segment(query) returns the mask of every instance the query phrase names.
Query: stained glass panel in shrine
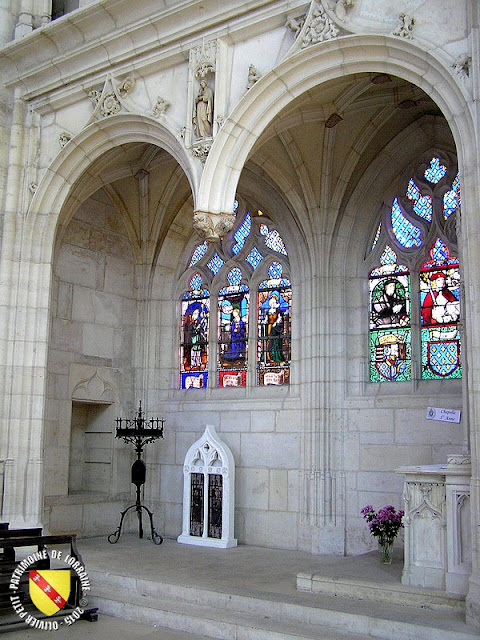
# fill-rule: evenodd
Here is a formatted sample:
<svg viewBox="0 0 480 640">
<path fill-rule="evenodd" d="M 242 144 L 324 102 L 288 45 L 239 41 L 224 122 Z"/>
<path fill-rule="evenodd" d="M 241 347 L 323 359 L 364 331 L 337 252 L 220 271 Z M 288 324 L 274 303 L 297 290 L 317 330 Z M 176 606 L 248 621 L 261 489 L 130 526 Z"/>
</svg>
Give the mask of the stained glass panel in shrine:
<svg viewBox="0 0 480 640">
<path fill-rule="evenodd" d="M 462 378 L 460 333 L 457 327 L 438 327 L 434 329 L 422 329 L 421 333 L 422 347 L 422 379 L 435 379 L 458 378 Z"/>
<path fill-rule="evenodd" d="M 200 473 L 191 473 L 190 516 L 190 535 L 201 537 L 203 536 L 204 519 L 204 474 Z"/>
<path fill-rule="evenodd" d="M 408 274 L 401 275 L 391 275 L 380 277 L 374 277 L 370 279 L 370 329 L 375 329 L 391 327 L 410 327 L 410 283 Z"/>
<path fill-rule="evenodd" d="M 390 329 L 371 331 L 369 336 L 370 362 L 370 378 L 371 382 L 380 382 L 407 381 L 411 379 L 411 336 L 410 329 Z"/>
<path fill-rule="evenodd" d="M 210 299 L 207 290 L 200 289 L 191 290 L 184 295 L 181 304 L 180 366 L 180 388 L 185 389 L 206 388 L 208 376 L 208 346 Z M 202 283 L 200 274 L 195 274 L 190 281 L 192 286 L 198 285 L 196 275 L 200 278 L 200 288 Z"/>
<path fill-rule="evenodd" d="M 411 310 L 410 277 L 408 270 L 405 266 L 395 264 L 389 260 L 387 264 L 383 264 L 372 271 L 369 278 L 370 296 L 370 335 L 369 339 L 370 375 L 370 382 L 382 382 L 403 381 L 411 379 Z M 382 257 L 389 258 L 390 254 L 385 253 Z"/>
<path fill-rule="evenodd" d="M 258 314 L 257 363 L 257 383 L 262 386 L 271 385 L 281 385 L 289 383 L 291 353 L 291 312 L 292 292 L 289 281 L 285 279 L 271 279 L 263 282 L 258 292 L 257 308 Z"/>
<path fill-rule="evenodd" d="M 249 297 L 248 288 L 244 285 L 227 286 L 219 292 L 218 303 L 218 350 L 217 355 L 218 387 L 246 386 L 246 379 L 248 344 Z"/>
<path fill-rule="evenodd" d="M 223 476 L 220 474 L 209 474 L 208 479 L 208 501 L 208 515 L 209 519 L 208 524 L 208 537 L 221 539 L 222 535 L 222 515 L 223 493 Z"/>
<path fill-rule="evenodd" d="M 430 252 L 431 260 L 422 265 L 420 276 L 420 295 L 422 359 L 422 379 L 431 379 L 461 378 L 462 372 L 460 356 L 461 346 L 458 325 L 460 318 L 460 277 L 459 266 L 457 258 L 450 255 L 448 247 L 438 238 Z"/>
</svg>

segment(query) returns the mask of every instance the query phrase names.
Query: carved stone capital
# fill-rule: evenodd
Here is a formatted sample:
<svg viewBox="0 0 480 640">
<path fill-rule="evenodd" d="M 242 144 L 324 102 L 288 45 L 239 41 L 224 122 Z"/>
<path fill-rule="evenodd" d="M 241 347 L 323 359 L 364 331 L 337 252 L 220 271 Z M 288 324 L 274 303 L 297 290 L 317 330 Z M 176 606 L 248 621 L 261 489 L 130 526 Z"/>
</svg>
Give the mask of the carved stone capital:
<svg viewBox="0 0 480 640">
<path fill-rule="evenodd" d="M 216 242 L 223 238 L 232 228 L 234 224 L 236 216 L 232 213 L 223 213 L 217 214 L 200 211 L 195 211 L 194 216 L 193 227 L 201 237 L 211 243 Z"/>
</svg>

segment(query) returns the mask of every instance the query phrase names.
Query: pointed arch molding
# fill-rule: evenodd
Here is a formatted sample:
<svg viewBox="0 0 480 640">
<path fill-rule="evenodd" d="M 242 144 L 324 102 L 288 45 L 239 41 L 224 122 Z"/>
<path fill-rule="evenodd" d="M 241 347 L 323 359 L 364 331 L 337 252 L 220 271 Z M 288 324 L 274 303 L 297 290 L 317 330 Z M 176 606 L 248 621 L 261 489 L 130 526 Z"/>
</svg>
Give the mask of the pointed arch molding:
<svg viewBox="0 0 480 640">
<path fill-rule="evenodd" d="M 451 127 L 461 160 L 466 164 L 475 160 L 475 150 L 471 134 L 474 126 L 466 87 L 458 82 L 448 67 L 449 61 L 443 63 L 414 44 L 393 36 L 370 36 L 349 36 L 338 38 L 312 46 L 288 58 L 258 81 L 249 91 L 227 119 L 217 135 L 205 165 L 196 202 L 196 210 L 203 215 L 208 211 L 214 225 L 226 214 L 231 214 L 238 181 L 244 165 L 258 138 L 278 114 L 293 100 L 307 91 L 329 80 L 357 73 L 374 72 L 388 73 L 404 79 L 420 87 L 437 103 Z"/>
<path fill-rule="evenodd" d="M 56 157 L 46 171 L 33 198 L 27 215 L 23 248 L 23 257 L 28 260 L 30 255 L 34 255 L 43 262 L 50 262 L 54 236 L 59 225 L 67 224 L 69 219 L 83 199 L 78 186 L 82 176 L 87 175 L 93 162 L 112 149 L 126 144 L 144 142 L 154 145 L 167 151 L 178 163 L 186 175 L 193 193 L 197 192 L 199 180 L 199 166 L 187 153 L 183 145 L 172 133 L 161 124 L 148 117 L 132 114 L 119 114 L 91 124 L 71 140 Z M 92 181 L 97 179 L 92 175 Z"/>
</svg>

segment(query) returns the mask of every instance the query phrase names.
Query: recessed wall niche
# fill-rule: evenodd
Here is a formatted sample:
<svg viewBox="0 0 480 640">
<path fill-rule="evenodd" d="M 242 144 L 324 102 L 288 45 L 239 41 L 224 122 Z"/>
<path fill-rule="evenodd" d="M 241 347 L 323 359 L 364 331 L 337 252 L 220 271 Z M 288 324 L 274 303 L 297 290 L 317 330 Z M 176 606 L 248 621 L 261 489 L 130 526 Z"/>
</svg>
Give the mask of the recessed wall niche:
<svg viewBox="0 0 480 640">
<path fill-rule="evenodd" d="M 69 478 L 69 493 L 90 492 L 110 493 L 113 473 L 113 426 L 114 421 L 113 412 L 113 405 L 87 402 L 72 401 Z"/>
</svg>

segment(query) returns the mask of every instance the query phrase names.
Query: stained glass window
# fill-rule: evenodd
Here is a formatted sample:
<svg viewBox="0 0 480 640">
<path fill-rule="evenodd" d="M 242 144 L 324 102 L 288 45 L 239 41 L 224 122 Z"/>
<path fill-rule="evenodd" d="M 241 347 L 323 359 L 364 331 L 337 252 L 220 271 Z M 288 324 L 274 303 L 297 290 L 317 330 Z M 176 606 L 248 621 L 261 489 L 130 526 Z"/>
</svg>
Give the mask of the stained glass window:
<svg viewBox="0 0 480 640">
<path fill-rule="evenodd" d="M 283 278 L 279 286 L 279 278 L 275 277 L 262 282 L 258 289 L 257 312 L 258 331 L 257 342 L 257 381 L 260 386 L 288 384 L 290 375 L 291 345 L 291 310 L 292 292 L 289 280 Z M 282 275 L 282 269 L 278 275 Z"/>
<path fill-rule="evenodd" d="M 180 366 L 180 387 L 184 389 L 197 388 L 206 388 L 208 376 L 208 346 L 210 299 L 208 290 L 203 288 L 203 279 L 200 273 L 195 273 L 190 280 L 190 287 L 183 297 L 181 304 Z"/>
<path fill-rule="evenodd" d="M 460 315 L 460 295 L 459 290 L 460 278 L 458 258 L 451 257 L 448 248 L 439 237 L 430 250 L 431 260 L 422 265 L 420 276 L 421 335 L 422 351 L 422 379 L 433 379 L 458 378 L 462 375 L 460 355 L 460 338 L 458 326 Z"/>
<path fill-rule="evenodd" d="M 252 216 L 248 210 L 237 222 L 231 234 L 211 248 L 206 242 L 197 245 L 188 259 L 189 288 L 181 300 L 180 373 L 180 389 L 205 389 L 210 375 L 209 386 L 228 387 L 245 387 L 249 380 L 248 358 L 256 359 L 251 368 L 252 382 L 263 386 L 288 384 L 290 373 L 291 345 L 291 281 L 284 276 L 284 268 L 288 266 L 288 253 L 282 237 L 262 211 L 255 209 L 256 215 Z M 216 289 L 216 313 L 215 334 L 211 334 L 210 318 L 212 289 L 220 280 L 224 283 Z M 255 294 L 250 293 L 249 279 L 254 277 L 258 287 Z M 217 339 L 214 351 L 210 353 L 209 341 Z M 209 354 L 214 352 L 216 356 L 212 362 Z"/>
<path fill-rule="evenodd" d="M 409 381 L 413 376 L 413 362 L 417 361 L 421 367 L 421 376 L 424 380 L 458 378 L 462 377 L 459 322 L 460 316 L 460 275 L 458 258 L 451 255 L 449 247 L 440 236 L 430 247 L 428 260 L 423 262 L 418 272 L 419 251 L 424 252 L 422 229 L 436 221 L 436 228 L 443 229 L 446 220 L 456 213 L 460 205 L 460 180 L 458 175 L 450 176 L 448 167 L 440 163 L 439 157 L 432 157 L 429 166 L 418 179 L 410 178 L 404 193 L 408 198 L 394 198 L 389 214 L 391 225 L 389 231 L 393 245 L 385 244 L 380 259 L 380 265 L 370 270 L 369 278 L 369 357 L 371 382 Z M 371 251 L 380 252 L 378 245 L 382 221 L 378 225 Z M 415 214 L 426 222 L 418 227 L 406 216 Z M 419 313 L 412 316 L 412 294 L 416 301 L 419 295 Z M 412 326 L 414 330 L 413 336 L 421 336 L 419 341 L 412 339 Z M 451 184 L 451 190 L 445 191 L 447 184 Z"/>
</svg>

